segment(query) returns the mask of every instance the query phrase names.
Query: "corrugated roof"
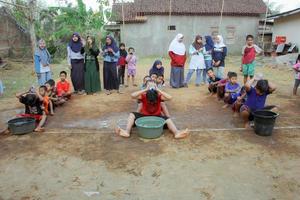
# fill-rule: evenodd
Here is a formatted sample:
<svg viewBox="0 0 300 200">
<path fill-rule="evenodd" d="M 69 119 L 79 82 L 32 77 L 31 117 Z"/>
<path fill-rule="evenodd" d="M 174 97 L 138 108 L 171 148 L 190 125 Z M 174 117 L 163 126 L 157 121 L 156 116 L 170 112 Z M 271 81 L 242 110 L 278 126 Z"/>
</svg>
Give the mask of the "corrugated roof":
<svg viewBox="0 0 300 200">
<path fill-rule="evenodd" d="M 139 19 L 139 16 L 144 15 L 168 15 L 169 13 L 170 0 L 135 0 L 134 3 L 124 3 L 125 22 L 136 22 L 145 21 L 145 19 Z M 172 0 L 172 15 L 219 15 L 222 7 L 222 0 Z M 265 3 L 261 0 L 225 0 L 223 15 L 251 16 L 256 16 L 265 13 L 266 9 Z M 113 6 L 113 13 L 115 21 L 122 21 L 122 3 L 114 3 Z"/>
</svg>

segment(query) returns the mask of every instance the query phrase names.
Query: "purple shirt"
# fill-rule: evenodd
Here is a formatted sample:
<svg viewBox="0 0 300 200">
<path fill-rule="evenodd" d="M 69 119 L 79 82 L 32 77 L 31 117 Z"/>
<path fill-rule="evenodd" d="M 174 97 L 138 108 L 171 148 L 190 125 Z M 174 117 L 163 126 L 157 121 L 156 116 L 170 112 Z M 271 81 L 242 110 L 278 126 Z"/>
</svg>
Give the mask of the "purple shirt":
<svg viewBox="0 0 300 200">
<path fill-rule="evenodd" d="M 265 106 L 266 99 L 267 97 L 270 93 L 268 92 L 262 95 L 258 95 L 256 92 L 255 88 L 251 87 L 250 91 L 248 92 L 247 93 L 247 99 L 245 103 L 250 109 L 252 111 L 254 111 L 259 110 L 264 108 Z"/>
<path fill-rule="evenodd" d="M 234 85 L 229 82 L 227 82 L 225 86 L 225 92 L 235 93 L 239 93 L 241 88 L 239 84 L 238 83 L 234 84 Z"/>
</svg>

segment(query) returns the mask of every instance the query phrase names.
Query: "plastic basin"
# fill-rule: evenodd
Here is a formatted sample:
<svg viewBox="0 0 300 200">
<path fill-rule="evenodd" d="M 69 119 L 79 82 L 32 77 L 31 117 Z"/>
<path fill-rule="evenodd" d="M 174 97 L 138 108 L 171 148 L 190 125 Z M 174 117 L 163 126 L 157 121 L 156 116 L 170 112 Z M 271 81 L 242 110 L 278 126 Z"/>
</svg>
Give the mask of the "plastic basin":
<svg viewBox="0 0 300 200">
<path fill-rule="evenodd" d="M 164 126 L 165 124 L 165 120 L 161 118 L 152 116 L 150 117 L 143 117 L 136 120 L 135 123 L 138 131 L 138 135 L 143 138 L 148 139 L 153 139 L 158 138 L 162 135 Z"/>
<path fill-rule="evenodd" d="M 11 120 L 8 121 L 8 127 L 11 133 L 15 135 L 21 135 L 33 132 L 35 128 L 35 120 L 34 118 L 26 117 L 22 117 L 20 118 L 15 118 Z"/>
<path fill-rule="evenodd" d="M 259 111 L 255 111 L 253 114 L 254 118 L 254 130 L 257 135 L 264 136 L 270 136 L 272 135 L 276 120 L 276 119 L 279 115 L 280 114 L 270 111 L 263 110 Z"/>
</svg>

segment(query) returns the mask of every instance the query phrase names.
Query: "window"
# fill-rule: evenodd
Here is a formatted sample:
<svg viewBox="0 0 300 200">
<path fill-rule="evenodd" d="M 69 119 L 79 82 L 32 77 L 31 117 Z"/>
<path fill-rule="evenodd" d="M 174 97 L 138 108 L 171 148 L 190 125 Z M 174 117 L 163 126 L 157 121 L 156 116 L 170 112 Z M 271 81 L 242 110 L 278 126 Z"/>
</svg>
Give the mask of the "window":
<svg viewBox="0 0 300 200">
<path fill-rule="evenodd" d="M 233 26 L 227 26 L 226 29 L 226 43 L 230 44 L 234 44 L 235 42 L 236 28 Z"/>
<path fill-rule="evenodd" d="M 174 25 L 170 25 L 169 27 L 168 25 L 168 30 L 176 30 L 176 26 Z"/>
<path fill-rule="evenodd" d="M 219 33 L 219 27 L 217 26 L 213 27 L 210 27 L 210 31 L 213 38 L 217 36 Z"/>
</svg>

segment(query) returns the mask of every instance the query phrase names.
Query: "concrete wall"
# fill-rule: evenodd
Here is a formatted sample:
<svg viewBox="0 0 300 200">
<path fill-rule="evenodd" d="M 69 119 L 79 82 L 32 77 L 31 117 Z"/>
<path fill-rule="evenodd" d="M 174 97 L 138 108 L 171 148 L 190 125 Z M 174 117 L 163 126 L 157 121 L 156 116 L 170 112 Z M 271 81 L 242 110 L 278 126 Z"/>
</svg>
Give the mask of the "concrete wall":
<svg viewBox="0 0 300 200">
<path fill-rule="evenodd" d="M 276 19 L 275 19 L 274 23 L 273 32 L 273 41 L 275 41 L 276 36 L 286 36 L 287 38 L 287 42 L 296 43 L 299 49 L 300 47 L 300 38 L 299 34 L 300 28 L 300 13 L 293 15 Z"/>
<path fill-rule="evenodd" d="M 215 16 L 172 16 L 172 20 L 169 24 L 169 16 L 147 16 L 147 22 L 139 24 L 125 24 L 125 30 L 123 30 L 121 25 L 121 36 L 123 36 L 123 42 L 125 42 L 127 46 L 131 46 L 135 47 L 137 54 L 141 56 L 158 55 L 166 55 L 168 47 L 171 41 L 177 33 L 183 33 L 185 36 L 185 43 L 187 47 L 193 42 L 195 36 L 199 34 L 203 36 L 212 34 L 214 27 L 218 27 L 220 18 Z M 257 35 L 259 17 L 236 17 L 224 16 L 223 19 L 222 28 L 221 32 L 229 49 L 229 54 L 241 54 L 241 49 L 245 42 L 245 35 L 250 34 Z M 176 25 L 176 31 L 171 31 L 167 30 L 168 25 Z M 230 33 L 234 32 L 234 34 Z"/>
</svg>

